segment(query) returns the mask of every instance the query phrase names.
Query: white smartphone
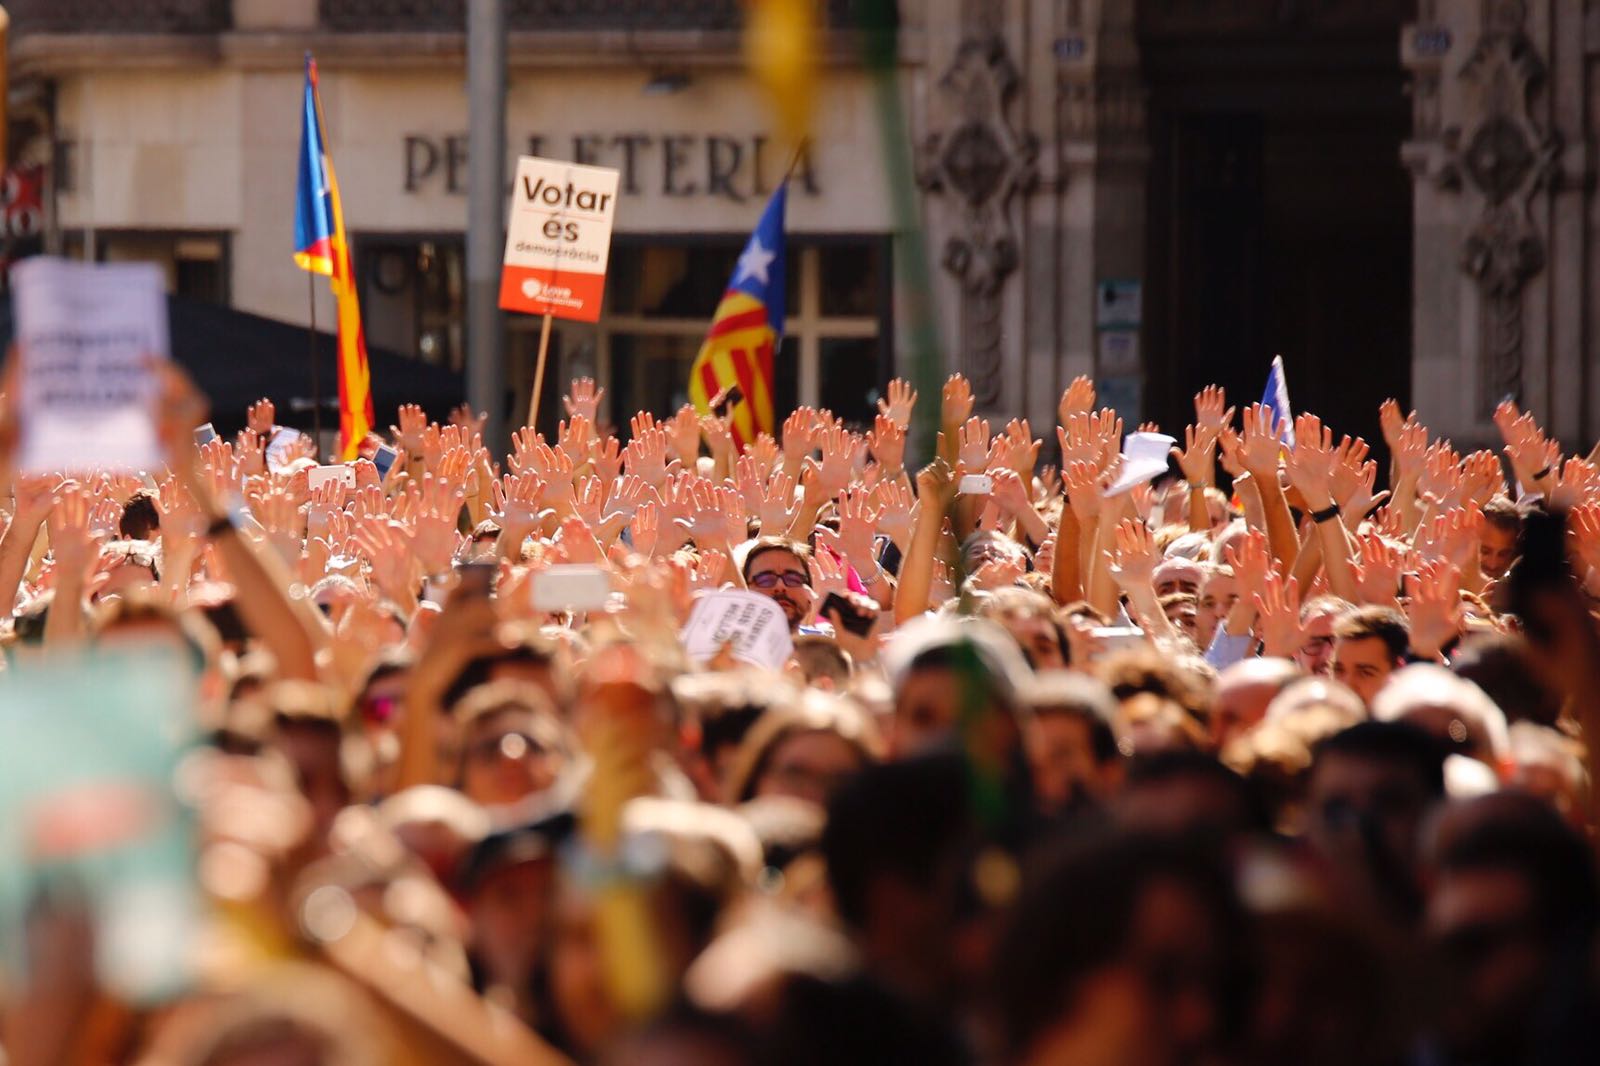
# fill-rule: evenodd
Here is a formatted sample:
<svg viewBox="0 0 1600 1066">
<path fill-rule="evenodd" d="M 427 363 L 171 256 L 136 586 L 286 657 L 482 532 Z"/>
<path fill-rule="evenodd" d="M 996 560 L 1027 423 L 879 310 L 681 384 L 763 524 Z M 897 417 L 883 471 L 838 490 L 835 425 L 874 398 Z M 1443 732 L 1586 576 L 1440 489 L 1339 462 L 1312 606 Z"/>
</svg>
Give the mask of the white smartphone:
<svg viewBox="0 0 1600 1066">
<path fill-rule="evenodd" d="M 969 474 L 962 477 L 958 485 L 958 492 L 963 495 L 991 495 L 993 490 L 993 477 L 986 474 Z"/>
<path fill-rule="evenodd" d="M 313 491 L 330 482 L 337 481 L 352 489 L 356 488 L 356 477 L 354 468 L 346 465 L 321 465 L 308 470 L 308 488 Z"/>
<path fill-rule="evenodd" d="M 600 567 L 589 564 L 558 564 L 536 573 L 531 584 L 532 607 L 541 611 L 575 610 L 584 611 L 604 609 L 609 599 L 611 591 L 610 575 Z"/>
<path fill-rule="evenodd" d="M 1137 627 L 1125 626 L 1094 627 L 1089 633 L 1099 644 L 1098 655 L 1102 656 L 1121 651 L 1140 648 L 1146 645 L 1145 632 Z"/>
<path fill-rule="evenodd" d="M 204 445 L 217 438 L 218 435 L 212 423 L 208 422 L 197 427 L 194 431 L 194 438 L 196 445 Z"/>
</svg>

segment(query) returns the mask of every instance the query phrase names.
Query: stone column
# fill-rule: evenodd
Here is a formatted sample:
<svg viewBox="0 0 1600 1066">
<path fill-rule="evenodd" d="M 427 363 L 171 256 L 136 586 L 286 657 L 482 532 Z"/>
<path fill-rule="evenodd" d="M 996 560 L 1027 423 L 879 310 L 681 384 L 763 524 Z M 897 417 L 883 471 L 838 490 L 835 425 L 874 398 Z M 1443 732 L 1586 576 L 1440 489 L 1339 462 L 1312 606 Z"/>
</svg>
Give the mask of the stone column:
<svg viewBox="0 0 1600 1066">
<path fill-rule="evenodd" d="M 1414 322 L 1413 402 L 1429 428 L 1463 446 L 1495 442 L 1490 416 L 1499 399 L 1510 394 L 1570 447 L 1588 448 L 1596 431 L 1595 372 L 1589 365 L 1597 341 L 1593 325 L 1595 220 L 1585 216 L 1592 199 L 1593 119 L 1584 100 L 1593 42 L 1586 46 L 1583 5 L 1557 0 L 1421 0 L 1417 21 L 1403 30 L 1402 56 L 1413 77 L 1414 133 L 1401 152 L 1414 177 Z"/>
</svg>

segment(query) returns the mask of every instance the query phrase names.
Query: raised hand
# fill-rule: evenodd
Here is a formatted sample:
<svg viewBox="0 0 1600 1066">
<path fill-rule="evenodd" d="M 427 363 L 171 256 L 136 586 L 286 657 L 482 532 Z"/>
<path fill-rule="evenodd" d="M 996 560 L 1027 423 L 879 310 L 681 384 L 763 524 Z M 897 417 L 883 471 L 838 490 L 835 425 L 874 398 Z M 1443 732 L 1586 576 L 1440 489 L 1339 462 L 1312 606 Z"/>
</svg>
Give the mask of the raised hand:
<svg viewBox="0 0 1600 1066">
<path fill-rule="evenodd" d="M 746 446 L 745 456 L 754 460 L 764 474 L 771 471 L 777 464 L 780 454 L 778 443 L 771 434 L 764 431 L 757 434 L 756 438 Z"/>
<path fill-rule="evenodd" d="M 948 429 L 959 426 L 971 416 L 974 404 L 974 398 L 969 382 L 960 373 L 950 376 L 943 387 L 941 397 L 941 425 Z"/>
<path fill-rule="evenodd" d="M 518 544 L 539 527 L 543 517 L 538 504 L 544 487 L 535 474 L 529 472 L 513 476 L 508 475 L 495 484 L 496 510 L 492 515 L 506 537 Z"/>
<path fill-rule="evenodd" d="M 877 569 L 875 536 L 881 511 L 871 506 L 868 492 L 858 491 L 840 497 L 838 509 L 840 527 L 836 540 L 838 550 L 860 575 L 867 576 L 869 566 L 875 573 Z"/>
<path fill-rule="evenodd" d="M 990 424 L 985 420 L 974 417 L 968 419 L 958 429 L 958 459 L 967 472 L 972 473 L 983 471 L 986 467 L 990 444 Z"/>
<path fill-rule="evenodd" d="M 575 415 L 568 421 L 560 422 L 558 426 L 558 446 L 570 459 L 575 466 L 585 463 L 589 456 L 594 437 L 593 422 L 581 415 Z"/>
<path fill-rule="evenodd" d="M 977 590 L 988 591 L 1013 586 L 1022 579 L 1026 568 L 1020 559 L 1010 556 L 1003 556 L 986 560 L 973 572 L 971 583 Z"/>
<path fill-rule="evenodd" d="M 1275 571 L 1274 563 L 1269 551 L 1268 539 L 1261 530 L 1252 529 L 1234 545 L 1227 548 L 1226 557 L 1229 566 L 1233 569 L 1240 597 L 1253 604 L 1254 597 L 1264 594 L 1268 574 Z"/>
<path fill-rule="evenodd" d="M 1456 506 L 1460 499 L 1462 482 L 1458 455 L 1448 442 L 1440 441 L 1430 445 L 1426 452 L 1417 485 L 1418 492 L 1425 500 L 1447 508 Z"/>
<path fill-rule="evenodd" d="M 399 407 L 397 413 L 398 425 L 391 425 L 391 433 L 393 437 L 410 457 L 420 457 L 422 434 L 429 424 L 426 415 L 421 407 L 415 404 L 407 404 Z"/>
<path fill-rule="evenodd" d="M 597 477 L 590 476 L 580 479 L 575 489 L 574 504 L 574 512 L 593 530 L 597 530 L 601 523 L 601 514 L 604 501 L 604 495 L 601 483 Z"/>
<path fill-rule="evenodd" d="M 825 546 L 816 552 L 811 561 L 812 585 L 818 606 L 832 593 L 847 594 L 849 590 L 844 560 Z"/>
<path fill-rule="evenodd" d="M 1102 488 L 1099 468 L 1091 462 L 1075 461 L 1063 467 L 1062 480 L 1069 506 L 1082 527 L 1089 528 L 1098 520 L 1102 507 Z"/>
<path fill-rule="evenodd" d="M 1368 533 L 1360 538 L 1360 554 L 1354 565 L 1358 592 L 1363 603 L 1390 606 L 1394 605 L 1400 586 L 1400 576 L 1406 566 L 1407 554 L 1377 533 Z"/>
<path fill-rule="evenodd" d="M 1475 507 L 1453 509 L 1436 515 L 1417 530 L 1414 546 L 1426 559 L 1440 559 L 1448 561 L 1459 569 L 1465 569 L 1477 550 L 1478 537 L 1483 524 L 1483 513 Z"/>
<path fill-rule="evenodd" d="M 686 404 L 677 411 L 675 415 L 664 424 L 671 447 L 679 459 L 687 465 L 692 466 L 699 453 L 700 439 L 700 426 L 698 417 L 693 407 Z"/>
<path fill-rule="evenodd" d="M 1297 580 L 1292 576 L 1286 579 L 1280 577 L 1275 570 L 1268 570 L 1261 591 L 1253 597 L 1258 615 L 1258 631 L 1263 643 L 1263 654 L 1269 657 L 1292 658 L 1305 643 L 1305 630 L 1301 620 L 1301 605 Z"/>
<path fill-rule="evenodd" d="M 1436 560 L 1420 565 L 1415 575 L 1407 579 L 1409 598 L 1405 608 L 1409 624 L 1411 649 L 1414 654 L 1424 657 L 1436 656 L 1460 634 L 1464 613 L 1460 597 L 1461 571 L 1459 566 L 1445 560 Z"/>
<path fill-rule="evenodd" d="M 270 438 L 275 422 L 275 406 L 272 400 L 263 398 L 247 407 L 247 429 L 263 439 Z"/>
<path fill-rule="evenodd" d="M 96 559 L 105 535 L 96 533 L 90 526 L 91 499 L 80 483 L 68 481 L 62 483 L 54 494 L 53 505 L 47 517 L 47 527 L 59 582 L 65 574 L 71 573 L 81 580 L 86 578 L 88 569 Z"/>
<path fill-rule="evenodd" d="M 1025 419 L 1012 419 L 1005 427 L 1004 435 L 996 440 L 1005 440 L 1009 446 L 1003 463 L 1017 472 L 1026 486 L 1031 489 L 1031 480 L 1042 442 L 1033 437 L 1030 423 Z"/>
<path fill-rule="evenodd" d="M 456 520 L 465 497 L 460 489 L 425 473 L 416 512 L 411 517 L 411 549 L 427 574 L 441 573 L 450 566 L 456 546 Z M 570 495 L 571 483 L 569 479 L 566 484 Z"/>
<path fill-rule="evenodd" d="M 624 466 L 628 473 L 638 477 L 654 487 L 660 488 L 667 479 L 667 437 L 664 431 L 653 429 L 635 436 L 622 454 Z"/>
<path fill-rule="evenodd" d="M 782 534 L 790 528 L 796 516 L 798 506 L 795 496 L 796 483 L 793 477 L 780 469 L 774 472 L 761 489 L 756 507 L 756 513 L 762 535 Z"/>
<path fill-rule="evenodd" d="M 1209 487 L 1215 485 L 1215 457 L 1216 437 L 1207 437 L 1204 430 L 1195 425 L 1189 425 L 1185 433 L 1185 443 L 1183 448 L 1173 447 L 1169 453 L 1177 462 L 1185 481 L 1192 486 Z"/>
<path fill-rule="evenodd" d="M 911 491 L 902 481 L 883 481 L 873 490 L 879 513 L 878 527 L 904 552 L 909 544 L 914 514 L 914 503 Z"/>
<path fill-rule="evenodd" d="M 1567 509 L 1592 501 L 1600 491 L 1600 471 L 1583 459 L 1575 456 L 1567 459 L 1553 477 L 1547 480 L 1548 490 L 1547 498 L 1553 507 Z"/>
<path fill-rule="evenodd" d="M 1110 572 L 1116 583 L 1130 596 L 1147 592 L 1153 595 L 1152 577 L 1154 569 L 1161 561 L 1161 554 L 1155 546 L 1148 529 L 1142 522 L 1125 520 L 1117 524 L 1115 531 L 1115 541 Z"/>
<path fill-rule="evenodd" d="M 1246 408 L 1243 414 L 1240 458 L 1247 471 L 1260 482 L 1276 482 L 1279 456 L 1283 447 L 1279 420 L 1273 410 L 1258 403 Z"/>
<path fill-rule="evenodd" d="M 570 418 L 583 418 L 593 425 L 598 421 L 597 414 L 599 404 L 605 393 L 605 388 L 597 388 L 593 379 L 586 377 L 573 379 L 569 391 L 563 398 L 563 406 Z"/>
<path fill-rule="evenodd" d="M 620 443 L 615 436 L 608 436 L 601 440 L 596 440 L 591 449 L 589 460 L 596 474 L 607 482 L 615 481 L 622 471 L 623 461 Z"/>
<path fill-rule="evenodd" d="M 878 409 L 880 418 L 887 419 L 899 428 L 902 432 L 909 427 L 911 416 L 917 397 L 917 391 L 904 379 L 896 378 L 889 382 L 887 388 L 887 398 L 878 400 Z"/>
<path fill-rule="evenodd" d="M 1195 396 L 1196 425 L 1202 432 L 1204 437 L 1214 440 L 1226 426 L 1231 425 L 1235 412 L 1234 408 L 1227 407 L 1225 390 L 1219 386 L 1208 385 Z"/>
<path fill-rule="evenodd" d="M 1063 392 L 1058 404 L 1057 414 L 1061 425 L 1065 427 L 1073 416 L 1086 416 L 1093 410 L 1096 399 L 1096 392 L 1092 381 L 1088 376 L 1078 375 Z"/>
<path fill-rule="evenodd" d="M 821 439 L 822 461 L 814 467 L 819 489 L 827 497 L 832 498 L 844 489 L 848 483 L 857 458 L 864 453 L 865 441 L 857 442 L 849 431 L 836 424 L 824 432 Z"/>
<path fill-rule="evenodd" d="M 574 470 L 573 459 L 563 451 L 556 450 L 541 442 L 533 450 L 529 456 L 529 470 L 544 483 L 544 500 L 559 510 L 571 508 L 574 493 L 573 474 Z"/>
<path fill-rule="evenodd" d="M 1323 425 L 1317 415 L 1303 414 L 1296 419 L 1296 442 L 1286 461 L 1286 469 L 1291 482 L 1313 510 L 1323 510 L 1333 502 L 1332 489 L 1332 477 L 1335 460 L 1332 431 Z"/>
<path fill-rule="evenodd" d="M 1407 425 L 1416 423 L 1416 414 L 1414 410 L 1408 415 L 1403 415 L 1397 401 L 1391 398 L 1384 400 L 1379 409 L 1380 428 L 1387 447 L 1393 452 L 1399 449 L 1402 431 Z"/>
<path fill-rule="evenodd" d="M 872 455 L 882 469 L 891 474 L 899 472 L 903 467 L 906 438 L 905 427 L 888 415 L 882 414 L 876 417 L 874 429 L 867 434 L 867 442 Z"/>
<path fill-rule="evenodd" d="M 785 419 L 782 436 L 782 450 L 785 461 L 795 467 L 815 450 L 820 429 L 816 412 L 810 408 L 798 407 Z"/>
<path fill-rule="evenodd" d="M 1482 507 L 1495 497 L 1506 492 L 1504 476 L 1499 457 L 1493 451 L 1481 450 L 1469 454 L 1462 462 L 1462 486 L 1461 493 L 1463 501 Z"/>
<path fill-rule="evenodd" d="M 942 459 L 937 457 L 919 471 L 916 479 L 918 491 L 919 507 L 925 505 L 934 507 L 940 512 L 947 510 L 956 495 L 956 485 L 953 472 L 949 464 Z"/>
<path fill-rule="evenodd" d="M 247 429 L 239 433 L 236 438 L 234 453 L 237 459 L 241 474 L 246 477 L 264 475 L 266 471 L 263 438 L 253 430 Z"/>
<path fill-rule="evenodd" d="M 474 435 L 482 436 L 487 420 L 487 412 L 476 412 L 470 403 L 463 402 L 451 410 L 448 419 L 449 424 L 463 429 L 469 436 Z"/>
</svg>

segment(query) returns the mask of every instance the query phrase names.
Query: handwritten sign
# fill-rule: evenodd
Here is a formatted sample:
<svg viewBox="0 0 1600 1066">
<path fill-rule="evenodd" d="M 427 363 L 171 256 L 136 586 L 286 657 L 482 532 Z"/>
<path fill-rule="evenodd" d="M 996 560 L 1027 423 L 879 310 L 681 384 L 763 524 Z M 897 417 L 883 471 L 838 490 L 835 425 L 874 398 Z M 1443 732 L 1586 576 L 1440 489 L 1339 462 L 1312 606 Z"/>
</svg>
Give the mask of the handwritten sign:
<svg viewBox="0 0 1600 1066">
<path fill-rule="evenodd" d="M 731 641 L 731 654 L 740 661 L 774 670 L 781 669 L 791 655 L 793 648 L 787 621 L 776 601 L 757 593 L 737 590 L 725 590 L 702 594 L 698 599 L 680 636 L 687 653 L 692 659 L 702 662 L 711 658 Z"/>
<path fill-rule="evenodd" d="M 612 169 L 523 156 L 518 163 L 505 251 L 499 305 L 503 309 L 589 322 L 599 320 L 608 264 L 610 241 L 616 210 L 619 171 Z"/>
<path fill-rule="evenodd" d="M 19 467 L 24 474 L 96 469 L 136 471 L 159 469 L 162 460 L 153 413 L 158 384 L 146 361 L 151 356 L 166 357 L 169 347 L 163 276 L 156 265 L 143 263 L 91 264 L 37 256 L 18 264 L 11 273 L 19 364 L 19 409 L 22 413 Z"/>
</svg>

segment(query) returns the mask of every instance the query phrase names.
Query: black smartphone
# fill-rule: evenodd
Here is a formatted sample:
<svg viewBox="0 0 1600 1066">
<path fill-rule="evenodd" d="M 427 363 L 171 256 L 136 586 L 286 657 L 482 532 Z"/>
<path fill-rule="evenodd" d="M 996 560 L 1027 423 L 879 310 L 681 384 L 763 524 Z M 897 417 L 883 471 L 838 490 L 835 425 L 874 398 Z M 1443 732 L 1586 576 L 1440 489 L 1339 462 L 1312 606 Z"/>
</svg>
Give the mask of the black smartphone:
<svg viewBox="0 0 1600 1066">
<path fill-rule="evenodd" d="M 459 579 L 457 588 L 460 595 L 486 598 L 490 595 L 498 568 L 498 564 L 494 562 L 468 562 L 459 564 L 456 568 Z"/>
<path fill-rule="evenodd" d="M 713 398 L 710 404 L 712 414 L 719 418 L 724 418 L 733 407 L 744 400 L 744 395 L 740 386 L 733 384 Z"/>
<path fill-rule="evenodd" d="M 820 613 L 823 618 L 832 618 L 832 612 L 837 612 L 839 624 L 847 631 L 858 636 L 866 636 L 871 630 L 877 619 L 873 613 L 864 612 L 839 593 L 831 593 L 824 599 Z"/>
</svg>

